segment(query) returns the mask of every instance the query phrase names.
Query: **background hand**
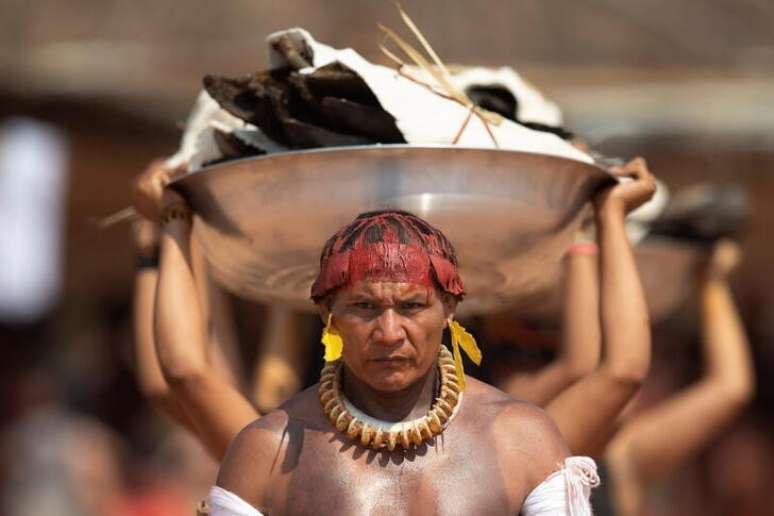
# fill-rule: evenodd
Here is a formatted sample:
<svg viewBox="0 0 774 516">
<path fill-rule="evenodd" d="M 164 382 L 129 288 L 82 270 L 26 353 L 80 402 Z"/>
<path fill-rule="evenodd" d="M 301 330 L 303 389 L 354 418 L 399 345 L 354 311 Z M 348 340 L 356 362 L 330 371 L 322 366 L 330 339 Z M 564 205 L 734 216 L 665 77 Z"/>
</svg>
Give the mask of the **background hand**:
<svg viewBox="0 0 774 516">
<path fill-rule="evenodd" d="M 133 203 L 136 210 L 143 216 L 149 220 L 158 223 L 164 207 L 177 202 L 184 203 L 183 199 L 176 193 L 166 189 L 166 185 L 172 180 L 185 172 L 184 166 L 173 169 L 167 168 L 163 159 L 158 159 L 151 162 L 143 173 L 134 180 L 133 187 Z"/>
<path fill-rule="evenodd" d="M 706 277 L 724 279 L 738 266 L 742 258 L 742 252 L 740 247 L 735 241 L 728 239 L 724 239 L 715 243 L 709 261 L 707 262 L 705 271 Z"/>
<path fill-rule="evenodd" d="M 622 167 L 611 167 L 608 171 L 613 175 L 624 179 L 616 185 L 598 194 L 593 201 L 597 210 L 618 209 L 625 215 L 642 205 L 652 198 L 656 191 L 656 183 L 655 178 L 649 170 L 644 158 L 636 158 Z"/>
</svg>

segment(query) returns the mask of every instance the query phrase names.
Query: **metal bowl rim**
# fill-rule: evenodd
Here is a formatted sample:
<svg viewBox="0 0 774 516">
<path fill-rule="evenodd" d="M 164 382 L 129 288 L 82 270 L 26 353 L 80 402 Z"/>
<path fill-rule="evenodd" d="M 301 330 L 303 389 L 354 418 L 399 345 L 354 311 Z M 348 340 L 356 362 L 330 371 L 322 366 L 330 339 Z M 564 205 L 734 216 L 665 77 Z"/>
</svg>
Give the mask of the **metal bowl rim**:
<svg viewBox="0 0 774 516">
<path fill-rule="evenodd" d="M 609 178 L 614 177 L 603 168 L 595 164 L 591 164 L 555 155 L 533 152 L 529 152 L 506 149 L 464 146 L 445 144 L 374 144 L 372 145 L 363 145 L 328 147 L 321 147 L 273 153 L 256 156 L 250 156 L 232 159 L 215 164 L 206 166 L 194 171 L 175 178 L 170 184 L 183 183 L 189 178 L 199 175 L 199 174 L 243 164 L 270 160 L 274 158 L 300 156 L 315 154 L 333 154 L 341 152 L 365 152 L 377 150 L 440 150 L 444 149 L 455 150 L 485 152 L 546 158 L 571 163 L 596 174 L 600 173 Z"/>
</svg>

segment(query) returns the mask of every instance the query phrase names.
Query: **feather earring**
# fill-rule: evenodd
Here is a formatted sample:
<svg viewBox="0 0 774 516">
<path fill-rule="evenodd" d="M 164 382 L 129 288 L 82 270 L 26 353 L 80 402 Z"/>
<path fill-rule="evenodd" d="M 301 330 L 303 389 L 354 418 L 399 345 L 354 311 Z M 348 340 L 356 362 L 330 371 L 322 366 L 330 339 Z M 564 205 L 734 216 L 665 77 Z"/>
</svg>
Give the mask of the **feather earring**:
<svg viewBox="0 0 774 516">
<path fill-rule="evenodd" d="M 332 313 L 329 313 L 326 326 L 323 330 L 321 341 L 325 348 L 324 360 L 327 362 L 332 362 L 337 360 L 341 357 L 343 349 L 343 341 L 341 337 L 332 326 Z"/>
<path fill-rule="evenodd" d="M 464 350 L 466 354 L 476 365 L 480 365 L 482 358 L 482 353 L 473 335 L 467 332 L 464 327 L 457 322 L 452 320 L 449 324 L 451 334 L 452 348 L 455 364 L 457 380 L 461 390 L 464 390 L 466 383 L 460 347 Z"/>
</svg>

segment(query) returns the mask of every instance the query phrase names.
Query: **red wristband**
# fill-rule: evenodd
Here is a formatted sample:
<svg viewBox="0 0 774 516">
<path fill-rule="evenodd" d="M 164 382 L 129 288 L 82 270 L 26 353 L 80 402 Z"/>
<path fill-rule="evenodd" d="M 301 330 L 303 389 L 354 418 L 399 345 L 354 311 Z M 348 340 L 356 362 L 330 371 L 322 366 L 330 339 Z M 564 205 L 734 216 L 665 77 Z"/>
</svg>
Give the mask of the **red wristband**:
<svg viewBox="0 0 774 516">
<path fill-rule="evenodd" d="M 598 244 L 591 242 L 585 242 L 581 243 L 573 243 L 568 250 L 569 255 L 596 256 L 598 253 Z"/>
</svg>

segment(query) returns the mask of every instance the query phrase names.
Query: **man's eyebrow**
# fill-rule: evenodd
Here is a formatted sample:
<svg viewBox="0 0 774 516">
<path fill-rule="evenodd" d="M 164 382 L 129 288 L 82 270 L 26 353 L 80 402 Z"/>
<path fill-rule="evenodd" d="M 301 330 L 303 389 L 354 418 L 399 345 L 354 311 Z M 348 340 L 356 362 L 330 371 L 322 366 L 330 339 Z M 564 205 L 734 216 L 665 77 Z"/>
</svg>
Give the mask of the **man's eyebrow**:
<svg viewBox="0 0 774 516">
<path fill-rule="evenodd" d="M 418 292 L 416 293 L 410 294 L 406 296 L 399 299 L 400 302 L 427 302 L 429 296 L 425 293 Z"/>
<path fill-rule="evenodd" d="M 364 293 L 357 293 L 355 294 L 351 294 L 347 299 L 348 302 L 352 302 L 369 301 L 369 302 L 378 301 L 376 297 L 370 294 Z"/>
</svg>

